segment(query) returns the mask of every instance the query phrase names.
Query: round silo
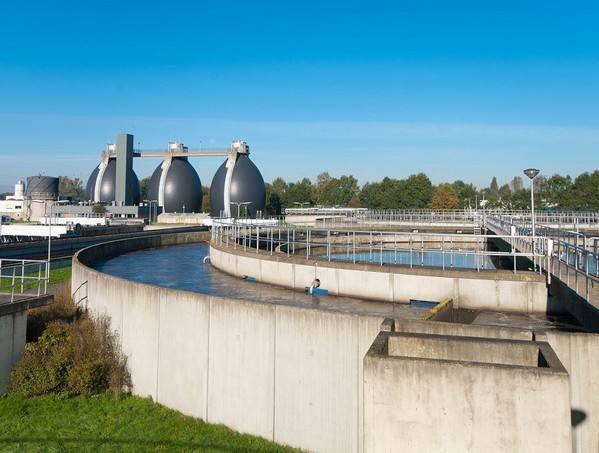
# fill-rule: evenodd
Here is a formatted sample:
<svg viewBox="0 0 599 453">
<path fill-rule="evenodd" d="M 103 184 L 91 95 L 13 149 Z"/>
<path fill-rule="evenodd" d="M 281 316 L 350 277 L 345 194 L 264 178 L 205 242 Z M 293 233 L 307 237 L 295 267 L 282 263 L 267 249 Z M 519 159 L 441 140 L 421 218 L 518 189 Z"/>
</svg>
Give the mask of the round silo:
<svg viewBox="0 0 599 453">
<path fill-rule="evenodd" d="M 201 181 L 197 173 L 186 157 L 172 157 L 164 160 L 155 170 L 152 175 L 148 189 L 148 197 L 150 201 L 157 200 L 159 206 L 163 207 L 163 212 L 170 213 L 196 213 L 201 212 L 202 202 L 202 186 Z"/>
<path fill-rule="evenodd" d="M 16 199 L 22 199 L 24 196 L 24 184 L 22 180 L 18 180 L 18 181 L 15 185 L 15 190 L 14 195 Z"/>
<path fill-rule="evenodd" d="M 36 200 L 54 200 L 58 199 L 59 191 L 59 179 L 55 177 L 41 176 L 32 176 L 27 178 L 27 185 L 25 194 L 29 198 Z"/>
<path fill-rule="evenodd" d="M 229 158 L 219 167 L 212 181 L 210 192 L 211 217 L 232 217 L 245 216 L 253 218 L 264 211 L 266 200 L 266 192 L 263 178 L 259 170 L 246 153 L 238 153 L 234 158 Z"/>
</svg>

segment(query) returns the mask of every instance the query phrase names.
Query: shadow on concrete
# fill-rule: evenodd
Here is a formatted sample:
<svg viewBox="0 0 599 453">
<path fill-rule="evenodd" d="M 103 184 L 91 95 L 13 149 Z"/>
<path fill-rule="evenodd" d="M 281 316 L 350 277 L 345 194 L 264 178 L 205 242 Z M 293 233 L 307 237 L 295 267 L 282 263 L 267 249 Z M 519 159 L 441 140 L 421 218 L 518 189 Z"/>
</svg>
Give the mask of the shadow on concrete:
<svg viewBox="0 0 599 453">
<path fill-rule="evenodd" d="M 582 423 L 587 417 L 585 412 L 576 409 L 572 409 L 571 412 L 571 423 L 572 427 L 575 427 Z"/>
</svg>

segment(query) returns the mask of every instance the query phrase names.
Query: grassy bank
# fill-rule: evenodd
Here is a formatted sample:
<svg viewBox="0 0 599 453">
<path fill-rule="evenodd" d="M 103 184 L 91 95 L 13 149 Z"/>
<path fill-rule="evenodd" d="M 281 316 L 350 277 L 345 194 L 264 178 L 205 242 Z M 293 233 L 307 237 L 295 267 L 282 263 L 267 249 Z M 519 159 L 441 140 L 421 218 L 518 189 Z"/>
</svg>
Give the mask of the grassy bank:
<svg viewBox="0 0 599 453">
<path fill-rule="evenodd" d="M 69 398 L 58 396 L 37 397 L 28 399 L 12 396 L 0 398 L 0 452 L 79 452 L 83 451 L 104 452 L 120 451 L 127 452 L 277 452 L 293 452 L 298 450 L 280 446 L 257 437 L 235 433 L 222 425 L 211 425 L 155 404 L 151 400 L 134 397 L 128 397 L 118 400 L 107 395 Z"/>
<path fill-rule="evenodd" d="M 71 280 L 72 266 L 55 269 L 50 270 L 49 285 L 63 283 Z M 0 287 L 5 287 L 12 284 L 12 277 L 2 277 L 0 280 Z M 24 290 L 32 288 L 37 288 L 37 281 L 34 282 L 25 280 L 23 286 Z M 35 273 L 25 274 L 26 277 L 35 278 L 39 277 L 37 272 Z M 17 285 L 17 290 L 20 290 L 20 276 L 16 276 L 15 282 Z M 8 288 L 4 288 L 5 291 L 11 290 Z M 45 277 L 43 271 L 41 277 Z"/>
</svg>

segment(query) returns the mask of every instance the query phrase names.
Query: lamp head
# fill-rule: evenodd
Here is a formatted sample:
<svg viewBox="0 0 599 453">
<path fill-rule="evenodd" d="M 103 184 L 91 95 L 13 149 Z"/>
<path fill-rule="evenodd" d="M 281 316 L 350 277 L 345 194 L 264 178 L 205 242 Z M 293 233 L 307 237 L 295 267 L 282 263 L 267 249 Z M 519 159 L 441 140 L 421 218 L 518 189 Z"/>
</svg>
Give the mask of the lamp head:
<svg viewBox="0 0 599 453">
<path fill-rule="evenodd" d="M 532 168 L 530 168 L 523 171 L 525 175 L 529 177 L 531 180 L 535 178 L 538 174 L 540 171 L 540 170 Z"/>
</svg>

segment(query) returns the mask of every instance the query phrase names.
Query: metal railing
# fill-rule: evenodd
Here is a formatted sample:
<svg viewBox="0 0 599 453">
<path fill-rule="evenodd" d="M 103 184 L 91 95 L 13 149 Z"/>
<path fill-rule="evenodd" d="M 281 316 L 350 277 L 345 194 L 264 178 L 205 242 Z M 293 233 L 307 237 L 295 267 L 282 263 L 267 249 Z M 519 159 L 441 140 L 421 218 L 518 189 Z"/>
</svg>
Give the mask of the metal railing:
<svg viewBox="0 0 599 453">
<path fill-rule="evenodd" d="M 505 237 L 506 241 L 521 241 L 522 250 L 515 245 L 508 251 L 489 250 L 487 246 L 488 239 L 499 237 L 480 234 L 450 234 L 352 230 L 340 229 L 303 228 L 284 225 L 262 225 L 219 221 L 215 220 L 212 229 L 212 242 L 218 245 L 271 254 L 285 254 L 289 256 L 303 256 L 307 259 L 319 259 L 385 265 L 429 266 L 443 269 L 460 268 L 470 268 L 478 271 L 498 267 L 488 265 L 492 262 L 496 263 L 503 258 L 509 258 L 513 263 L 513 271 L 517 273 L 517 262 L 519 258 L 525 258 L 535 261 L 547 260 L 546 247 L 540 246 L 535 249 L 522 247 L 530 241 L 530 236 L 515 236 Z M 537 238 L 539 244 L 546 242 L 544 238 Z"/>
<path fill-rule="evenodd" d="M 327 208 L 291 208 L 286 210 L 286 214 L 313 216 L 323 216 L 318 226 L 325 227 L 331 227 L 345 225 L 393 225 L 399 223 L 427 224 L 444 223 L 471 223 L 481 227 L 483 218 L 487 215 L 511 218 L 513 223 L 531 223 L 531 210 L 494 210 L 474 209 L 452 210 L 378 210 Z M 596 225 L 599 229 L 599 212 L 541 211 L 535 211 L 535 220 L 540 223 L 549 224 L 559 227 L 565 226 Z"/>
<path fill-rule="evenodd" d="M 7 259 L 0 259 L 0 303 L 5 302 L 7 298 L 9 303 L 13 303 L 17 297 L 25 295 L 35 296 L 39 296 L 47 293 L 47 287 L 49 280 L 49 262 L 44 260 L 29 260 Z"/>
<path fill-rule="evenodd" d="M 537 224 L 535 230 L 537 237 L 533 241 L 531 237 L 531 227 L 529 223 L 525 222 L 515 224 L 513 218 L 493 215 L 486 218 L 487 223 L 495 232 L 505 234 L 512 234 L 519 237 L 528 236 L 528 243 L 519 243 L 515 245 L 521 250 L 527 247 L 539 247 L 543 244 L 547 249 L 547 253 L 550 257 L 549 261 L 536 263 L 547 271 L 549 277 L 554 275 L 565 283 L 578 294 L 584 297 L 587 301 L 591 301 L 591 290 L 599 281 L 599 254 L 597 250 L 597 237 L 590 238 L 579 232 L 541 224 Z"/>
</svg>

